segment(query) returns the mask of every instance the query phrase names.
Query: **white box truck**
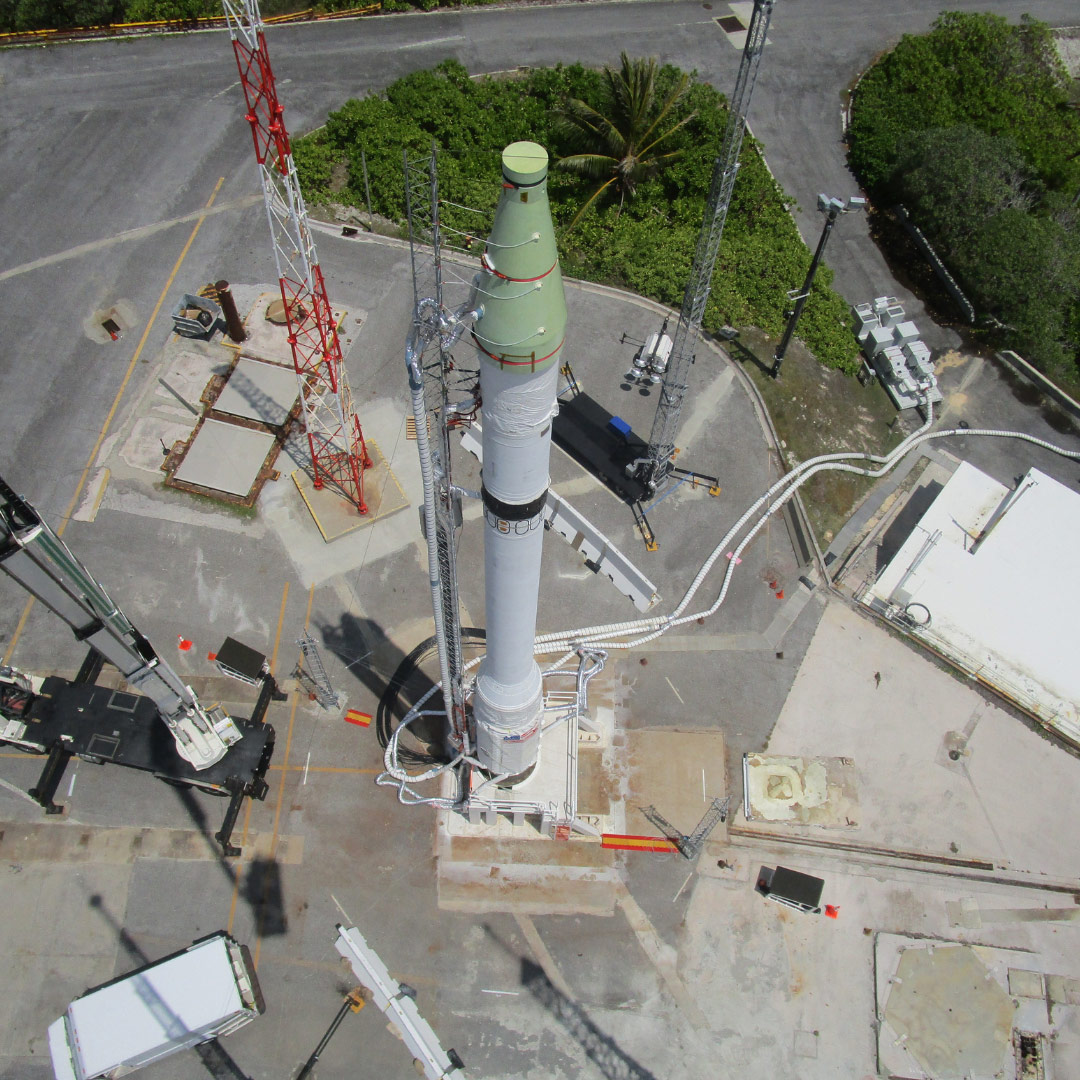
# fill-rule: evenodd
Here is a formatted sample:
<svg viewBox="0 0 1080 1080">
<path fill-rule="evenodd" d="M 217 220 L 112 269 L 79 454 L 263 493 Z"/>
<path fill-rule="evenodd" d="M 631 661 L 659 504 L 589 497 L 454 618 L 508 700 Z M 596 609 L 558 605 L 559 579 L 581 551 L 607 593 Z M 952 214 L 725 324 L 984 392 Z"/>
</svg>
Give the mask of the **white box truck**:
<svg viewBox="0 0 1080 1080">
<path fill-rule="evenodd" d="M 194 942 L 191 946 L 82 994 L 48 1030 L 49 1047 L 56 1080 L 113 1080 L 178 1051 L 233 1032 L 261 1014 L 265 1008 L 249 951 L 223 931 Z"/>
</svg>

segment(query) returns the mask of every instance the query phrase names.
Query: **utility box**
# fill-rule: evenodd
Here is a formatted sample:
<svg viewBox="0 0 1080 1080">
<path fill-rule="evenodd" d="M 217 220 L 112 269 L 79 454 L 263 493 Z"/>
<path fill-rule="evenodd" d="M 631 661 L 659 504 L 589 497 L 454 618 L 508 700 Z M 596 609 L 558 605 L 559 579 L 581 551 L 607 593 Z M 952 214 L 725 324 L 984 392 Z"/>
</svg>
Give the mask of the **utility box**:
<svg viewBox="0 0 1080 1080">
<path fill-rule="evenodd" d="M 215 663 L 222 674 L 254 686 L 259 686 L 269 670 L 265 655 L 228 635 L 216 655 Z"/>
<path fill-rule="evenodd" d="M 762 866 L 757 877 L 756 891 L 767 898 L 800 911 L 817 914 L 821 912 L 820 902 L 825 880 L 807 874 L 780 866 L 773 868 Z"/>
<path fill-rule="evenodd" d="M 190 947 L 120 977 L 77 998 L 47 1030 L 55 1080 L 114 1080 L 167 1056 L 237 1030 L 262 1013 L 265 1007 L 248 950 L 226 933 L 219 932 L 193 943 Z"/>
<path fill-rule="evenodd" d="M 219 324 L 223 322 L 221 309 L 216 303 L 204 297 L 185 293 L 172 311 L 172 315 L 175 332 L 182 336 L 207 340 L 212 336 Z"/>
</svg>

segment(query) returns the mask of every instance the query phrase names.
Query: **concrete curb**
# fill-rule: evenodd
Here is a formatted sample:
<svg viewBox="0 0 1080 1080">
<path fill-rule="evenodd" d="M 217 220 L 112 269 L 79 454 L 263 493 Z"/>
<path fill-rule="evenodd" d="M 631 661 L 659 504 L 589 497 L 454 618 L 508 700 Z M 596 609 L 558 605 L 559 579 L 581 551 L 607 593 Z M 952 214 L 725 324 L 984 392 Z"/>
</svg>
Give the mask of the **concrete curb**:
<svg viewBox="0 0 1080 1080">
<path fill-rule="evenodd" d="M 709 336 L 702 332 L 701 339 L 710 350 L 733 369 L 735 376 L 754 403 L 756 414 L 767 444 L 777 455 L 783 467 L 785 463 L 778 436 L 764 401 L 753 381 L 725 349 Z M 803 554 L 806 562 L 814 562 L 823 580 L 828 580 L 821 549 L 809 522 L 800 494 L 797 492 L 791 501 L 792 513 L 783 515 L 789 530 L 795 552 Z M 671 307 L 623 289 L 566 277 L 565 284 L 581 291 L 629 303 L 662 316 L 674 311 Z M 409 247 L 408 241 L 379 235 L 362 233 L 349 237 L 341 237 L 341 225 L 312 220 L 312 226 L 321 232 L 357 243 L 374 243 L 407 251 Z M 447 258 L 465 265 L 471 265 L 448 254 Z"/>
<path fill-rule="evenodd" d="M 1075 418 L 1080 419 L 1080 404 L 1057 386 L 1028 362 L 1011 350 L 1004 350 L 994 354 L 996 358 L 1039 389 Z"/>
</svg>

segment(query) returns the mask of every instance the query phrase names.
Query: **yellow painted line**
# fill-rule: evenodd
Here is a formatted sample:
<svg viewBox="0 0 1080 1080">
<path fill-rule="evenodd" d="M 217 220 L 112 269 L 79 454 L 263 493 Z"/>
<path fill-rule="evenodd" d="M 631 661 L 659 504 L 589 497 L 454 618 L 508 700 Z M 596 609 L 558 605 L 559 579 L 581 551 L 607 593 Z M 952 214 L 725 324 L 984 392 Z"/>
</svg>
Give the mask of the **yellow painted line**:
<svg viewBox="0 0 1080 1080">
<path fill-rule="evenodd" d="M 30 596 L 25 605 L 12 637 L 7 651 L 4 656 L 3 661 L 5 665 L 10 663 L 14 650 L 24 628 L 34 603 L 34 597 Z"/>
<path fill-rule="evenodd" d="M 176 261 L 138 344 L 91 453 L 84 467 L 71 502 L 56 531 L 57 537 L 62 537 L 76 507 L 96 457 L 107 434 L 151 330 L 170 289 L 195 239 L 208 212 L 213 204 L 225 178 L 220 177 L 179 256 Z M 27 602 L 5 654 L 3 663 L 9 663 L 35 600 L 31 595 Z"/>
<path fill-rule="evenodd" d="M 103 471 L 103 479 L 91 511 L 91 520 L 94 520 L 103 500 L 111 476 L 111 472 L 107 467 Z"/>
<path fill-rule="evenodd" d="M 268 861 L 273 862 L 276 853 L 285 785 L 284 777 L 279 785 L 272 828 L 270 848 L 268 854 Z M 288 765 L 296 714 L 300 698 L 299 692 L 294 689 L 284 753 L 284 764 Z M 265 895 L 263 895 L 256 933 L 256 946 L 253 959 L 253 965 L 257 971 L 261 951 L 263 922 L 265 907 Z M 314 583 L 309 587 L 309 594 L 304 623 L 304 631 L 308 628 L 314 593 Z"/>
<path fill-rule="evenodd" d="M 302 487 L 298 478 L 298 472 L 294 471 L 291 475 L 298 492 L 308 509 L 325 542 L 329 542 L 331 538 L 327 534 L 312 504 L 308 499 Z"/>
<path fill-rule="evenodd" d="M 212 206 L 225 178 L 221 176 L 193 229 L 176 261 L 149 319 L 91 453 L 84 468 L 74 496 L 57 531 L 57 536 L 62 536 L 74 510 L 93 464 L 118 409 L 120 402 L 170 289 L 206 217 L 206 213 Z"/>
<path fill-rule="evenodd" d="M 279 617 L 275 637 L 270 665 L 271 672 L 276 671 L 276 666 L 278 651 L 282 630 L 289 587 L 288 581 L 285 581 L 279 613 Z"/>
<path fill-rule="evenodd" d="M 69 260 L 100 252 L 107 248 L 132 241 L 141 240 L 179 225 L 194 221 L 203 216 L 213 216 L 247 208 L 263 202 L 263 197 L 260 193 L 241 197 L 234 201 L 220 204 L 209 211 L 205 208 L 176 217 L 141 226 L 101 239 L 89 242 L 0 271 L 0 282 Z"/>
</svg>

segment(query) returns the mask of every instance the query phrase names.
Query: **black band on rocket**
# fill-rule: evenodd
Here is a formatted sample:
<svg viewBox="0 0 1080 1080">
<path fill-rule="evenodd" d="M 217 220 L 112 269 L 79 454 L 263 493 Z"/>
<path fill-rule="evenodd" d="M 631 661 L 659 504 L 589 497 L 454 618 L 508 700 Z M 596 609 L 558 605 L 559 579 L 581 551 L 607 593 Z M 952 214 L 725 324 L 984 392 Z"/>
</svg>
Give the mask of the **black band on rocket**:
<svg viewBox="0 0 1080 1080">
<path fill-rule="evenodd" d="M 486 488 L 482 487 L 481 492 L 484 505 L 487 510 L 496 517 L 509 521 L 519 521 L 531 519 L 537 515 L 543 510 L 547 496 L 547 489 L 535 499 L 523 504 L 513 504 L 504 502 L 491 495 Z"/>
</svg>

